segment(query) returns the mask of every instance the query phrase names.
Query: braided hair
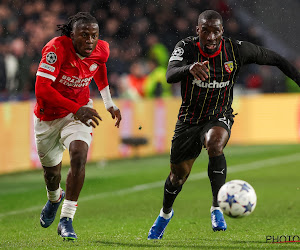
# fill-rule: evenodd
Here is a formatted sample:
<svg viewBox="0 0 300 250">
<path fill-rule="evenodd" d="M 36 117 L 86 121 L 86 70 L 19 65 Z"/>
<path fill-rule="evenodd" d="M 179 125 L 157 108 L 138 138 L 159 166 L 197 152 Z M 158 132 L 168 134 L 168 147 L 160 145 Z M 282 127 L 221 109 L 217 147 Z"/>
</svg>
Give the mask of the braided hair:
<svg viewBox="0 0 300 250">
<path fill-rule="evenodd" d="M 70 37 L 70 33 L 72 32 L 73 26 L 75 22 L 80 21 L 84 23 L 98 23 L 95 17 L 93 17 L 90 13 L 86 12 L 78 12 L 78 13 L 68 18 L 68 22 L 64 24 L 57 25 L 57 31 L 61 31 L 61 36 L 65 35 L 69 37 Z"/>
</svg>

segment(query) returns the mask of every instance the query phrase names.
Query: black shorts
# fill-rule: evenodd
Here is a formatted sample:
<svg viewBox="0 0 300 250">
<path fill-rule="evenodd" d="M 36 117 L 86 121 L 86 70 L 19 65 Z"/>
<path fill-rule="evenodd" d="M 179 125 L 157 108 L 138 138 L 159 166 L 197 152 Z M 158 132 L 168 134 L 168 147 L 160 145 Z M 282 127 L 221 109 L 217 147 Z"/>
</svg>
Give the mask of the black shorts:
<svg viewBox="0 0 300 250">
<path fill-rule="evenodd" d="M 177 164 L 184 161 L 197 158 L 201 152 L 202 148 L 204 144 L 205 135 L 212 127 L 217 126 L 225 128 L 227 131 L 230 138 L 232 124 L 233 126 L 234 121 L 232 116 L 226 117 L 216 118 L 206 122 L 201 123 L 196 125 L 184 123 L 182 121 L 178 120 L 175 127 L 174 135 L 172 141 L 171 149 L 170 162 L 174 164 Z"/>
</svg>

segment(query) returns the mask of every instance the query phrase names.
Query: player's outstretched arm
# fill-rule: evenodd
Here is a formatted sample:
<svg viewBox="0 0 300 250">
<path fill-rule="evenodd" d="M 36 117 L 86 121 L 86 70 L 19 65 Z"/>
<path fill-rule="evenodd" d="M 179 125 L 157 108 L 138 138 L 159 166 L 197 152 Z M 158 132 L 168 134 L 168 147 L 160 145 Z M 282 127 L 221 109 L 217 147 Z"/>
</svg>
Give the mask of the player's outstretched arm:
<svg viewBox="0 0 300 250">
<path fill-rule="evenodd" d="M 119 128 L 120 123 L 122 119 L 121 113 L 119 109 L 114 103 L 111 97 L 110 91 L 108 85 L 100 91 L 100 93 L 102 97 L 105 107 L 107 110 L 111 115 L 113 119 L 117 119 L 116 120 L 115 126 Z"/>
<path fill-rule="evenodd" d="M 120 123 L 122 119 L 121 113 L 119 109 L 115 110 L 113 106 L 109 108 L 108 107 L 107 111 L 110 112 L 113 119 L 116 119 L 115 125 L 118 129 L 120 124 Z"/>
<path fill-rule="evenodd" d="M 94 77 L 94 79 L 97 85 L 103 100 L 106 110 L 111 113 L 112 118 L 117 120 L 116 121 L 115 126 L 119 128 L 120 123 L 122 119 L 121 113 L 119 109 L 114 103 L 111 97 L 111 94 L 109 88 L 107 76 L 107 72 L 106 65 L 103 63 L 99 65 L 99 68 Z"/>
<path fill-rule="evenodd" d="M 285 75 L 289 77 L 297 83 L 300 88 L 300 72 L 287 60 L 283 57 L 277 53 L 271 50 L 253 44 L 249 42 L 242 42 L 239 44 L 239 48 L 240 54 L 243 64 L 255 63 L 260 65 L 264 65 L 277 66 Z"/>
<path fill-rule="evenodd" d="M 168 83 L 175 83 L 180 81 L 189 74 L 189 70 L 191 66 L 192 65 L 186 65 L 182 66 L 180 62 L 170 62 L 168 66 L 166 75 L 166 79 Z"/>
</svg>

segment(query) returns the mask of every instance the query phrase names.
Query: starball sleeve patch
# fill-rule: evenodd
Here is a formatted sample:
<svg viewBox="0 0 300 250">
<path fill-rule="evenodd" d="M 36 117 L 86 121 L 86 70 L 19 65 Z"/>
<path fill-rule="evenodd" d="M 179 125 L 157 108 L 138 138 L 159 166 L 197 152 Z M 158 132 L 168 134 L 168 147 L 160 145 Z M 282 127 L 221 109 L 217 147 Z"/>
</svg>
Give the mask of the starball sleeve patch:
<svg viewBox="0 0 300 250">
<path fill-rule="evenodd" d="M 169 60 L 170 62 L 176 60 L 182 61 L 183 59 L 182 55 L 184 54 L 184 49 L 180 47 L 176 47 L 178 48 L 175 48 L 172 54 L 170 59 Z"/>
<path fill-rule="evenodd" d="M 50 52 L 46 55 L 46 59 L 47 63 L 52 64 L 54 64 L 57 60 L 57 56 L 54 52 Z"/>
</svg>

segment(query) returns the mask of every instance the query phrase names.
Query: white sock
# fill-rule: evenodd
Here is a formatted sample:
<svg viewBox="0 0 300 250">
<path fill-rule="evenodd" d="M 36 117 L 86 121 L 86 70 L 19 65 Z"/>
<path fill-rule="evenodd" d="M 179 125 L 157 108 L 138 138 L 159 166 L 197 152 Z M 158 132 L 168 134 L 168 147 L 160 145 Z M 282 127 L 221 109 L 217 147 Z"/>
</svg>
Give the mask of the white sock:
<svg viewBox="0 0 300 250">
<path fill-rule="evenodd" d="M 171 218 L 172 214 L 172 210 L 171 212 L 167 214 L 163 212 L 163 207 L 160 211 L 160 216 L 164 218 L 165 219 L 167 219 Z"/>
<path fill-rule="evenodd" d="M 220 207 L 217 207 L 211 206 L 210 212 L 215 211 L 213 210 L 217 210 L 221 211 L 222 215 L 223 213 L 223 212 Z"/>
<path fill-rule="evenodd" d="M 51 191 L 48 190 L 46 186 L 48 200 L 50 200 L 52 202 L 59 202 L 61 198 L 62 190 L 60 186 L 59 187 L 57 190 Z"/>
<path fill-rule="evenodd" d="M 73 201 L 67 200 L 65 199 L 63 202 L 60 218 L 67 217 L 72 219 L 73 220 L 77 207 L 77 201 Z"/>
</svg>

